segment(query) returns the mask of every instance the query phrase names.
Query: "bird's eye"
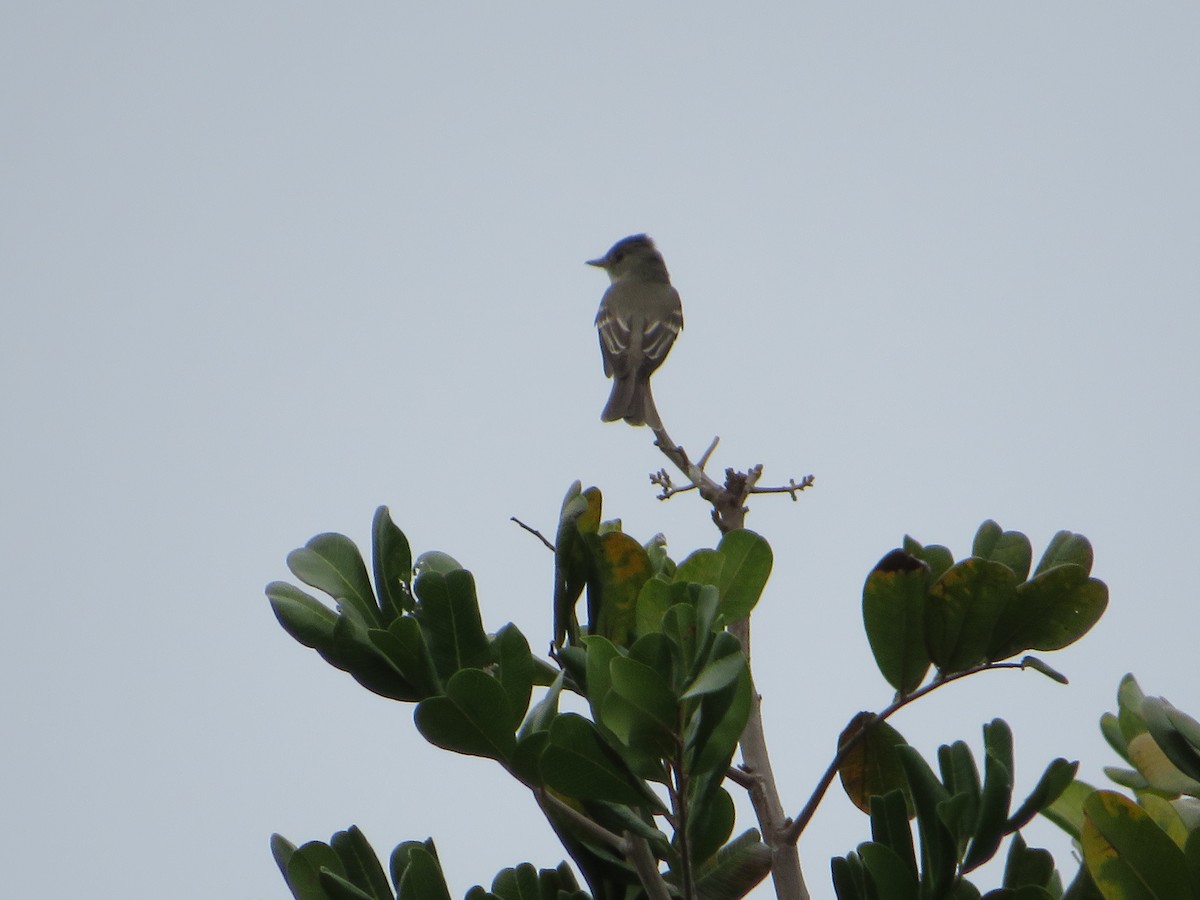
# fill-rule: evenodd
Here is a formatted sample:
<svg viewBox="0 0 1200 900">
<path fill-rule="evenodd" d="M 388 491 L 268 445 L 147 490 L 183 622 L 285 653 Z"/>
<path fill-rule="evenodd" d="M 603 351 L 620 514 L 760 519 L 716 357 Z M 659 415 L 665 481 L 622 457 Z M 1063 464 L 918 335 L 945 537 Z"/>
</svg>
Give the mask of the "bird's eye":
<svg viewBox="0 0 1200 900">
<path fill-rule="evenodd" d="M 625 254 L 624 250 L 619 250 L 612 253 L 612 262 L 615 263 L 620 262 L 623 258 Z"/>
</svg>

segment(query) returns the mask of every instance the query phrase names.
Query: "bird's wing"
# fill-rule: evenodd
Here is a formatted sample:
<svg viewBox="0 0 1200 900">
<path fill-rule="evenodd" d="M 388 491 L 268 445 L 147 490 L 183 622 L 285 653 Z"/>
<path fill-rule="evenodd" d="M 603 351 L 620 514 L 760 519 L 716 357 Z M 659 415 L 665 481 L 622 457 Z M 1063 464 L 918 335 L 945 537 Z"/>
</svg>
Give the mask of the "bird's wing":
<svg viewBox="0 0 1200 900">
<path fill-rule="evenodd" d="M 682 308 L 678 292 L 669 285 L 662 285 L 663 289 L 653 298 L 652 309 L 642 323 L 642 336 L 641 349 L 643 358 L 640 367 L 641 374 L 647 376 L 660 366 L 665 359 L 683 326 Z"/>
<path fill-rule="evenodd" d="M 662 364 L 682 327 L 682 315 L 678 314 L 662 321 L 644 321 L 642 333 L 642 349 L 643 361 L 641 367 L 643 374 L 649 375 Z"/>
<path fill-rule="evenodd" d="M 607 292 L 596 319 L 605 372 L 608 377 L 623 377 L 629 373 L 635 360 L 640 358 L 643 330 L 640 316 L 621 314 L 618 310 L 619 305 L 611 302 Z"/>
</svg>

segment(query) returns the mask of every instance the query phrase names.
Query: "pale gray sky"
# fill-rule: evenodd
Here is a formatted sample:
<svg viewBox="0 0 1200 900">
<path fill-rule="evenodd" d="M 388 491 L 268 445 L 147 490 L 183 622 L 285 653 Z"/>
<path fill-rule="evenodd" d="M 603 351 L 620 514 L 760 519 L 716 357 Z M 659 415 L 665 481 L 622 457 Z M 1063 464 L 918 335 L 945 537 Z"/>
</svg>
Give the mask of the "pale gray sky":
<svg viewBox="0 0 1200 900">
<path fill-rule="evenodd" d="M 607 392 L 591 322 L 605 279 L 581 263 L 637 230 L 656 237 L 684 299 L 687 327 L 655 384 L 666 427 L 696 455 L 720 433 L 714 468 L 765 463 L 767 483 L 814 472 L 818 486 L 801 500 L 759 499 L 748 522 L 772 542 L 778 565 L 757 617 L 755 667 L 788 809 L 801 807 L 850 716 L 889 701 L 860 631 L 860 587 L 869 568 L 907 532 L 965 555 L 983 518 L 1029 533 L 1039 551 L 1060 527 L 1090 536 L 1111 609 L 1087 640 L 1046 660 L 1073 678 L 1064 688 L 1031 673 L 996 673 L 944 691 L 894 724 L 923 750 L 963 736 L 978 749 L 980 724 L 998 714 L 1014 725 L 1022 791 L 1053 756 L 1081 757 L 1090 780 L 1115 760 L 1095 728 L 1124 672 L 1197 714 L 1195 541 L 1200 235 L 1200 7 L 1190 3 L 820 4 L 346 3 L 46 2 L 0 6 L 0 295 L 4 303 L 0 533 L 7 584 L 1 858 L 7 895 L 207 898 L 288 896 L 267 849 L 272 830 L 301 843 L 357 822 L 383 855 L 401 840 L 435 836 L 455 895 L 520 860 L 552 866 L 564 855 L 524 794 L 490 763 L 434 751 L 411 728 L 411 708 L 372 696 L 281 632 L 261 588 L 286 574 L 284 555 L 320 530 L 339 530 L 366 544 L 374 506 L 386 502 L 416 550 L 445 549 L 475 572 L 488 629 L 514 620 L 537 648 L 550 640 L 550 558 L 509 516 L 549 529 L 570 481 L 596 483 L 636 537 L 665 531 L 678 558 L 717 537 L 695 496 L 657 502 L 645 475 L 663 465 L 647 431 L 597 421 Z M 835 791 L 800 845 L 815 896 L 829 898 L 828 859 L 867 838 L 867 822 Z M 1067 847 L 1043 824 L 1028 839 Z"/>
</svg>

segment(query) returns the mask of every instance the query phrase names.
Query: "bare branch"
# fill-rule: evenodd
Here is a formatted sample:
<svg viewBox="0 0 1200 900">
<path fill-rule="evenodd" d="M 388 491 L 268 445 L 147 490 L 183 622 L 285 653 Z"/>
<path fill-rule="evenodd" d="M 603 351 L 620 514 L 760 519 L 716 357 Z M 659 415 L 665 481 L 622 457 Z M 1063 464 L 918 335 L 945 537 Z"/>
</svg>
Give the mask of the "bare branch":
<svg viewBox="0 0 1200 900">
<path fill-rule="evenodd" d="M 726 777 L 742 788 L 747 789 L 751 789 L 757 783 L 758 779 L 754 774 L 739 766 L 730 766 L 726 773 Z"/>
<path fill-rule="evenodd" d="M 650 483 L 660 486 L 662 490 L 657 498 L 661 500 L 666 500 L 675 494 L 697 489 L 697 484 L 689 484 L 683 487 L 675 487 L 669 473 L 665 469 L 661 469 L 656 473 L 649 475 Z"/>
<path fill-rule="evenodd" d="M 719 530 L 724 533 L 743 527 L 747 510 L 745 502 L 751 493 L 789 493 L 795 501 L 799 492 L 812 485 L 815 479 L 812 475 L 804 476 L 799 483 L 791 478 L 787 486 L 758 488 L 757 483 L 762 473 L 762 465 L 754 465 L 746 472 L 738 472 L 731 468 L 726 470 L 724 484 L 719 483 L 704 471 L 719 442 L 719 437 L 714 438 L 698 463 L 693 463 L 684 448 L 673 441 L 663 427 L 654 431 L 657 446 L 688 480 L 687 487 L 675 487 L 666 471 L 662 470 L 650 476 L 650 482 L 662 488 L 658 497 L 664 501 L 675 494 L 695 489 L 712 507 L 712 517 Z"/>
<path fill-rule="evenodd" d="M 555 550 L 555 545 L 549 541 L 537 530 L 526 524 L 514 516 L 509 519 L 528 532 L 540 539 L 543 544 L 553 553 Z"/>
<path fill-rule="evenodd" d="M 798 493 L 812 486 L 814 482 L 814 476 L 808 475 L 803 477 L 798 484 L 794 479 L 789 479 L 788 485 L 771 487 L 755 487 L 750 490 L 750 493 L 760 494 L 773 493 L 786 493 L 790 494 L 793 501 L 798 501 Z"/>
</svg>

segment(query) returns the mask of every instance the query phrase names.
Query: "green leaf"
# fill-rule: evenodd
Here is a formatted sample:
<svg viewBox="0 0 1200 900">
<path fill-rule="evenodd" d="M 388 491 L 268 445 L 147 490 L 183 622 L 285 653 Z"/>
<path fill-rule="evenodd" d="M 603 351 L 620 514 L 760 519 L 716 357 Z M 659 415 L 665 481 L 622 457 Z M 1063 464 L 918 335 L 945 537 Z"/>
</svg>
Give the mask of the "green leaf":
<svg viewBox="0 0 1200 900">
<path fill-rule="evenodd" d="M 362 831 L 356 826 L 351 826 L 348 830 L 335 833 L 331 840 L 330 845 L 343 863 L 345 877 L 352 885 L 376 900 L 391 900 L 393 895 L 382 867 L 378 859 Z"/>
<path fill-rule="evenodd" d="M 328 650 L 332 645 L 334 627 L 338 618 L 336 613 L 305 592 L 285 582 L 277 581 L 267 585 L 266 592 L 277 620 L 287 633 L 304 646 L 320 650 Z"/>
<path fill-rule="evenodd" d="M 319 872 L 319 882 L 328 900 L 377 900 L 372 895 L 357 887 L 348 879 L 324 869 Z"/>
<path fill-rule="evenodd" d="M 419 556 L 413 565 L 413 572 L 414 580 L 425 574 L 438 574 L 446 576 L 454 572 L 465 571 L 464 567 L 453 557 L 441 551 L 427 551 Z"/>
<path fill-rule="evenodd" d="M 644 635 L 661 630 L 663 617 L 672 604 L 687 595 L 685 585 L 671 585 L 656 577 L 648 580 L 639 592 L 635 608 L 635 624 L 638 635 Z"/>
<path fill-rule="evenodd" d="M 968 559 L 953 566 L 929 590 L 925 621 L 926 640 L 930 658 L 944 674 L 961 672 L 988 659 L 993 630 L 1001 615 L 1013 599 L 1016 582 L 1013 572 L 1005 565 L 981 559 Z"/>
<path fill-rule="evenodd" d="M 540 894 L 537 873 L 533 866 L 528 863 L 523 863 L 516 867 L 504 869 L 493 880 L 491 891 L 500 900 L 540 900 Z"/>
<path fill-rule="evenodd" d="M 870 801 L 873 796 L 883 796 L 895 790 L 901 791 L 908 807 L 912 809 L 912 797 L 898 747 L 908 745 L 902 735 L 889 724 L 869 712 L 860 712 L 850 722 L 840 735 L 838 743 L 840 749 L 865 727 L 867 732 L 843 755 L 838 771 L 843 788 L 851 801 L 865 814 L 871 811 Z"/>
<path fill-rule="evenodd" d="M 602 727 L 612 731 L 603 718 L 604 704 L 612 688 L 610 670 L 611 662 L 623 654 L 611 641 L 599 635 L 592 635 L 585 638 L 587 695 L 593 720 Z"/>
<path fill-rule="evenodd" d="M 1149 732 L 1135 737 L 1129 742 L 1129 753 L 1131 761 L 1150 788 L 1168 795 L 1184 793 L 1200 797 L 1200 783 L 1188 776 L 1178 768 L 1164 752 L 1162 748 Z M 1130 786 L 1141 787 L 1135 784 Z"/>
<path fill-rule="evenodd" d="M 950 800 L 950 796 L 919 753 L 913 748 L 906 745 L 897 749 L 911 789 L 921 840 L 922 852 L 925 862 L 924 873 L 931 887 L 932 895 L 941 896 L 955 878 L 958 853 L 954 837 L 942 822 L 937 809 L 940 805 Z"/>
<path fill-rule="evenodd" d="M 1193 828 L 1189 835 L 1185 845 L 1185 861 L 1189 874 L 1189 882 L 1194 885 L 1200 884 L 1200 828 Z"/>
<path fill-rule="evenodd" d="M 368 637 L 372 644 L 403 676 L 413 687 L 414 699 L 423 699 L 443 692 L 441 680 L 437 673 L 420 625 L 412 615 L 403 615 L 393 620 L 386 630 L 372 629 L 368 630 Z"/>
<path fill-rule="evenodd" d="M 1081 839 L 1085 863 L 1097 886 L 1106 897 L 1145 897 L 1157 900 L 1195 900 L 1188 882 L 1188 870 L 1183 853 L 1143 810 L 1120 794 L 1108 791 L 1096 791 L 1084 803 L 1085 818 Z"/>
<path fill-rule="evenodd" d="M 1023 828 L 1033 817 L 1056 801 L 1072 783 L 1079 767 L 1078 761 L 1070 762 L 1063 758 L 1057 758 L 1049 764 L 1034 789 L 1018 809 L 1010 818 L 1006 826 L 1006 831 L 1010 833 Z"/>
<path fill-rule="evenodd" d="M 634 774 L 618 753 L 605 742 L 590 721 L 573 713 L 558 715 L 550 727 L 550 741 L 542 755 L 542 775 L 546 784 L 568 796 L 584 800 L 601 800 L 633 806 L 648 806 L 661 810 L 661 804 L 650 789 Z"/>
<path fill-rule="evenodd" d="M 1013 837 L 1006 860 L 1002 886 L 1009 889 L 1014 889 L 1030 886 L 1048 889 L 1056 876 L 1053 857 L 1048 851 L 1038 848 L 1029 848 L 1021 835 L 1017 833 Z"/>
<path fill-rule="evenodd" d="M 932 545 L 924 546 L 906 534 L 902 543 L 902 552 L 924 562 L 930 569 L 930 584 L 941 577 L 954 563 L 954 559 L 949 549 L 941 545 Z"/>
<path fill-rule="evenodd" d="M 506 694 L 514 718 L 511 724 L 512 729 L 516 729 L 524 718 L 529 705 L 534 677 L 534 662 L 527 640 L 516 626 L 510 623 L 499 630 L 494 639 L 498 662 L 497 677 Z"/>
<path fill-rule="evenodd" d="M 420 693 L 376 646 L 370 637 L 370 632 L 379 629 L 368 629 L 352 616 L 340 616 L 335 626 L 332 649 L 322 655 L 332 664 L 348 672 L 360 684 L 375 693 L 387 698 L 407 702 L 419 699 Z"/>
<path fill-rule="evenodd" d="M 702 695 L 699 706 L 685 732 L 689 732 L 686 747 L 696 756 L 695 771 L 714 771 L 725 766 L 732 755 L 749 716 L 752 688 L 748 666 L 742 664 L 737 680 L 727 688 Z M 729 632 L 718 632 L 709 657 L 714 660 L 736 657 L 744 660 L 740 642 Z"/>
<path fill-rule="evenodd" d="M 655 576 L 662 576 L 667 579 L 671 579 L 677 566 L 667 553 L 667 542 L 665 536 L 660 533 L 644 544 L 651 566 L 652 571 Z"/>
<path fill-rule="evenodd" d="M 952 744 L 938 747 L 938 759 L 942 780 L 948 791 L 957 800 L 955 811 L 958 817 L 953 823 L 947 822 L 954 834 L 961 853 L 974 833 L 982 797 L 982 787 L 977 766 L 968 745 L 962 741 L 956 741 Z"/>
<path fill-rule="evenodd" d="M 444 680 L 463 668 L 480 668 L 490 662 L 490 646 L 483 629 L 472 576 L 467 570 L 458 569 L 445 574 L 434 572 L 424 572 L 417 577 L 415 588 L 420 604 L 416 614 L 438 673 Z"/>
<path fill-rule="evenodd" d="M 1020 532 L 1005 532 L 994 520 L 987 520 L 980 527 L 974 539 L 972 555 L 978 558 L 990 560 L 1006 565 L 1015 573 L 1017 583 L 1024 582 L 1029 574 L 1032 558 L 1032 549 L 1029 539 Z"/>
<path fill-rule="evenodd" d="M 398 900 L 450 900 L 450 896 L 440 864 L 434 854 L 424 847 L 416 846 L 409 849 L 409 861 L 401 879 L 398 892 Z"/>
<path fill-rule="evenodd" d="M 911 829 L 909 823 L 911 798 L 906 795 L 907 783 L 904 790 L 892 790 L 881 796 L 872 796 L 870 800 L 870 810 L 872 841 L 887 846 L 901 858 L 912 872 L 917 873 L 917 864 Z"/>
<path fill-rule="evenodd" d="M 1067 531 L 1059 531 L 1051 540 L 1035 571 L 1035 577 L 1059 565 L 1070 564 L 1082 566 L 1085 576 L 1090 574 L 1093 561 L 1092 547 L 1085 536 Z"/>
<path fill-rule="evenodd" d="M 319 880 L 323 869 L 337 874 L 344 874 L 344 869 L 340 859 L 331 847 L 321 842 L 313 841 L 305 844 L 294 851 L 289 858 L 284 876 L 294 896 L 300 900 L 329 900 Z"/>
<path fill-rule="evenodd" d="M 381 506 L 376 510 L 372 527 L 373 567 L 376 586 L 386 622 L 416 607 L 409 590 L 412 579 L 412 555 L 406 536 L 394 525 L 387 506 Z"/>
<path fill-rule="evenodd" d="M 1065 685 L 1069 683 L 1067 677 L 1036 657 L 1028 655 L 1021 660 L 1021 668 L 1029 668 L 1034 670 L 1061 684 Z"/>
<path fill-rule="evenodd" d="M 1159 829 L 1169 836 L 1172 840 L 1181 850 L 1185 848 L 1189 831 L 1179 812 L 1171 802 L 1157 795 L 1148 792 L 1140 795 L 1137 799 L 1139 804 Z"/>
<path fill-rule="evenodd" d="M 770 848 L 762 842 L 757 830 L 750 829 L 726 845 L 713 857 L 697 871 L 695 884 L 697 897 L 715 900 L 736 900 L 748 894 L 770 871 L 772 855 Z"/>
<path fill-rule="evenodd" d="M 895 851 L 885 845 L 871 842 L 859 844 L 858 853 L 874 884 L 881 900 L 917 900 L 919 893 L 919 883 L 917 875 Z"/>
<path fill-rule="evenodd" d="M 748 616 L 756 605 L 765 587 L 773 565 L 773 554 L 767 541 L 755 532 L 745 529 L 738 529 L 726 533 L 718 544 L 717 551 L 724 560 L 719 576 L 720 607 L 719 618 L 723 624 L 730 624 Z"/>
<path fill-rule="evenodd" d="M 1193 780 L 1200 780 L 1200 753 L 1186 735 L 1200 736 L 1200 724 L 1174 707 L 1162 697 L 1147 697 L 1142 704 L 1142 715 L 1151 736 L 1170 762 L 1182 773 Z"/>
<path fill-rule="evenodd" d="M 588 578 L 589 558 L 582 533 L 595 533 L 600 518 L 601 494 L 593 487 L 585 495 L 581 490 L 581 483 L 577 481 L 570 486 L 562 504 L 555 543 L 554 644 L 560 648 L 569 640 L 572 644 L 577 643 L 579 635 L 575 607 Z"/>
<path fill-rule="evenodd" d="M 537 702 L 529 712 L 518 732 L 518 737 L 523 738 L 529 735 L 548 730 L 553 719 L 557 715 L 559 698 L 564 684 L 565 674 L 561 672 L 549 687 L 542 699 Z"/>
<path fill-rule="evenodd" d="M 514 717 L 503 687 L 491 676 L 479 669 L 462 669 L 448 680 L 444 696 L 431 697 L 419 703 L 414 714 L 415 724 L 422 735 L 432 744 L 459 753 L 508 761 L 515 750 Z"/>
<path fill-rule="evenodd" d="M 274 859 L 282 874 L 286 877 L 286 867 L 289 860 L 296 850 L 296 846 L 281 835 L 277 833 L 273 833 L 270 838 L 270 848 Z"/>
<path fill-rule="evenodd" d="M 412 851 L 416 849 L 422 849 L 434 854 L 436 860 L 436 852 L 431 838 L 425 842 L 413 841 L 405 841 L 395 847 L 391 854 L 389 862 L 389 872 L 393 883 L 398 890 L 410 862 Z"/>
<path fill-rule="evenodd" d="M 659 672 L 633 659 L 619 657 L 612 660 L 610 670 L 612 691 L 637 711 L 640 722 L 645 728 L 656 728 L 669 735 L 677 729 L 678 702 L 668 683 Z"/>
<path fill-rule="evenodd" d="M 869 576 L 863 590 L 863 620 L 868 639 L 878 667 L 886 680 L 902 695 L 912 693 L 923 681 L 930 664 L 925 635 L 925 612 L 929 573 L 925 563 L 900 551 L 894 551 L 883 558 Z"/>
<path fill-rule="evenodd" d="M 1076 779 L 1049 805 L 1041 810 L 1042 815 L 1051 821 L 1077 841 L 1080 839 L 1084 818 L 1083 803 L 1096 789 L 1089 784 Z"/>
<path fill-rule="evenodd" d="M 862 863 L 857 853 L 852 852 L 845 857 L 834 857 L 831 861 L 832 878 L 836 896 L 840 900 L 874 900 L 874 893 L 869 894 L 866 882 L 866 873 Z"/>
<path fill-rule="evenodd" d="M 1086 569 L 1076 565 L 1063 565 L 1040 572 L 1031 580 L 1016 587 L 1014 599 L 998 623 L 989 650 L 989 658 L 993 660 L 1005 659 L 1025 650 L 1053 651 L 1068 646 L 1087 633 L 1104 612 L 1108 601 L 1108 591 L 1103 582 L 1088 578 Z"/>
<path fill-rule="evenodd" d="M 1012 772 L 995 755 L 987 754 L 984 764 L 984 780 L 974 834 L 962 863 L 962 871 L 966 873 L 988 861 L 994 856 L 1005 834 L 1012 789 Z"/>
<path fill-rule="evenodd" d="M 699 862 L 709 859 L 730 838 L 735 822 L 735 812 L 734 801 L 727 791 L 719 788 L 712 792 L 710 801 L 698 809 L 692 808 L 688 821 L 689 847 L 693 860 Z"/>
<path fill-rule="evenodd" d="M 639 593 L 651 574 L 650 562 L 645 549 L 633 538 L 621 532 L 610 532 L 587 540 L 592 552 L 593 567 L 588 582 L 589 634 L 600 634 L 620 646 L 627 646 L 632 639 L 636 621 L 635 606 Z"/>
<path fill-rule="evenodd" d="M 681 698 L 685 700 L 722 690 L 734 683 L 746 668 L 745 657 L 739 653 L 717 658 L 706 665 L 686 689 Z"/>
<path fill-rule="evenodd" d="M 549 740 L 549 733 L 547 729 L 519 735 L 510 765 L 510 770 L 518 780 L 530 787 L 544 787 L 541 771 L 541 757 Z"/>
<path fill-rule="evenodd" d="M 654 669 L 634 659 L 620 657 L 611 661 L 610 672 L 612 688 L 605 699 L 602 712 L 603 721 L 621 743 L 630 749 L 627 760 L 639 774 L 657 780 L 663 776 L 663 769 L 659 759 L 671 753 L 676 741 L 676 701 L 668 685 Z"/>
<path fill-rule="evenodd" d="M 706 653 L 714 636 L 709 632 L 699 633 L 695 606 L 689 602 L 673 605 L 667 612 L 662 623 L 662 633 L 674 648 L 671 656 L 672 664 L 663 673 L 673 687 L 680 687 L 688 676 L 702 661 L 698 658 Z M 717 588 L 705 585 L 702 589 L 715 594 Z"/>
<path fill-rule="evenodd" d="M 1102 735 L 1113 750 L 1128 762 L 1128 741 L 1124 734 L 1120 724 L 1120 719 L 1111 713 L 1103 713 L 1100 722 L 1100 728 Z"/>
<path fill-rule="evenodd" d="M 315 536 L 302 548 L 292 551 L 287 558 L 287 565 L 294 575 L 306 584 L 324 591 L 336 600 L 344 612 L 357 615 L 363 625 L 383 626 L 381 614 L 377 605 L 364 562 L 356 546 L 349 538 L 337 533 L 326 533 Z"/>
<path fill-rule="evenodd" d="M 725 562 L 724 556 L 716 550 L 710 549 L 702 549 L 693 552 L 679 564 L 672 578 L 673 582 L 686 583 L 692 583 L 716 586 L 720 584 L 721 571 Z"/>
</svg>

